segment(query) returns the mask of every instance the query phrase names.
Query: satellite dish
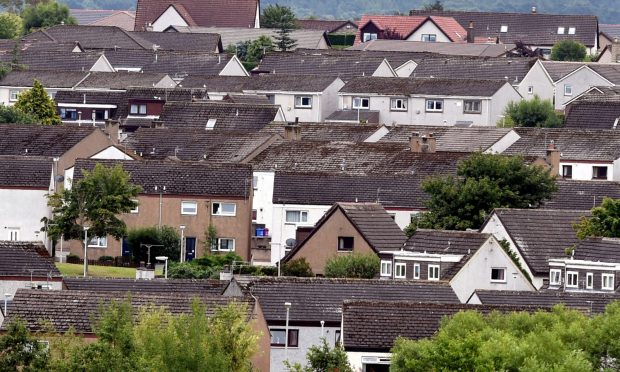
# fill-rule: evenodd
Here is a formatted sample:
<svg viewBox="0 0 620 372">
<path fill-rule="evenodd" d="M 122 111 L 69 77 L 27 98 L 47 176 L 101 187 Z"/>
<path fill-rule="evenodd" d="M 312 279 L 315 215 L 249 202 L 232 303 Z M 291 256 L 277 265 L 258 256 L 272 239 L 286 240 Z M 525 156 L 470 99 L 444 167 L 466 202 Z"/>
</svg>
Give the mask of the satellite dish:
<svg viewBox="0 0 620 372">
<path fill-rule="evenodd" d="M 288 239 L 287 239 L 285 243 L 287 247 L 292 247 L 296 246 L 297 242 L 296 239 L 290 238 Z"/>
</svg>

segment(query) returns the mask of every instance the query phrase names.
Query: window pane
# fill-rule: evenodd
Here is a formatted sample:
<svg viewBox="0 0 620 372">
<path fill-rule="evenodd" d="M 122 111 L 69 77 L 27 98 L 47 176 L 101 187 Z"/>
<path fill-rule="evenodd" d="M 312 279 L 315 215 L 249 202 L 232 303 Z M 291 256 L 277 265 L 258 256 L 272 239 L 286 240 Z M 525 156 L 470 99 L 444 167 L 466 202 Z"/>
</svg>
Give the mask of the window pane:
<svg viewBox="0 0 620 372">
<path fill-rule="evenodd" d="M 286 211 L 286 222 L 300 222 L 300 211 Z"/>
<path fill-rule="evenodd" d="M 352 237 L 339 237 L 338 240 L 338 250 L 353 250 L 353 246 L 354 238 Z"/>
<path fill-rule="evenodd" d="M 222 206 L 222 213 L 225 214 L 235 214 L 235 210 L 236 208 L 235 204 L 229 203 L 223 203 Z"/>
<path fill-rule="evenodd" d="M 493 268 L 491 274 L 491 280 L 500 281 L 504 281 L 505 279 L 505 269 L 501 268 Z"/>
</svg>

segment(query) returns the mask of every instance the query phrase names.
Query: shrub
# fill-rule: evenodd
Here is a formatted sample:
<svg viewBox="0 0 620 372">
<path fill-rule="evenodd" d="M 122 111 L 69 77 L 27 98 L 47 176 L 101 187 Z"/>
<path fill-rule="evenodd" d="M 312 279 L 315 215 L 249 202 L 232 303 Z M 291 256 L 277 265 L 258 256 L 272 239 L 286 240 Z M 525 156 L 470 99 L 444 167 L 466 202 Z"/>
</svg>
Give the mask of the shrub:
<svg viewBox="0 0 620 372">
<path fill-rule="evenodd" d="M 530 127 L 545 127 L 550 128 L 563 126 L 563 117 L 555 112 L 553 104 L 550 100 L 542 100 L 536 94 L 532 100 L 524 100 L 517 102 L 511 102 L 506 106 L 505 115 L 509 122 L 514 123 L 515 126 Z"/>
<path fill-rule="evenodd" d="M 340 256 L 334 256 L 327 261 L 325 269 L 325 276 L 333 278 L 363 278 L 370 279 L 375 277 L 378 275 L 380 268 L 380 259 L 375 253 L 363 254 L 354 253 Z"/>
<path fill-rule="evenodd" d="M 306 277 L 313 277 L 314 275 L 310 266 L 306 259 L 302 257 L 298 259 L 292 260 L 287 263 L 282 265 L 281 274 L 285 276 Z"/>
<path fill-rule="evenodd" d="M 574 40 L 564 40 L 555 44 L 552 49 L 551 56 L 551 60 L 558 61 L 575 61 L 580 62 L 585 60 L 587 55 L 586 47 L 582 44 Z"/>
<path fill-rule="evenodd" d="M 211 277 L 211 270 L 206 269 L 190 262 L 178 263 L 172 263 L 171 261 L 169 269 L 169 277 L 176 279 L 206 279 Z"/>
<path fill-rule="evenodd" d="M 114 257 L 110 256 L 103 256 L 99 257 L 98 261 L 105 262 L 111 262 L 109 261 L 113 262 L 114 261 Z"/>
</svg>

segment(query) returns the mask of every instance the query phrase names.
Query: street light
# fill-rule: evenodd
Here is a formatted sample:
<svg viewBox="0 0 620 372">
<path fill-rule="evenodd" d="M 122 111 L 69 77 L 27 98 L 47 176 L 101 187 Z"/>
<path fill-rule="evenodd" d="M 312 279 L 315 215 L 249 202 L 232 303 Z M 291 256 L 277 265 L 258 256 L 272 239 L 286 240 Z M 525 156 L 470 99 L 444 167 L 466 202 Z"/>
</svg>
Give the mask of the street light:
<svg viewBox="0 0 620 372">
<path fill-rule="evenodd" d="M 284 305 L 286 309 L 286 313 L 285 334 L 285 360 L 288 361 L 288 350 L 289 330 L 289 313 L 291 305 L 291 303 L 289 302 L 285 302 Z"/>
<path fill-rule="evenodd" d="M 168 257 L 166 256 L 158 256 L 157 255 L 156 260 L 160 261 L 164 261 L 165 263 L 164 273 L 165 275 L 165 279 L 167 279 L 168 269 L 167 260 L 168 262 Z"/>
<path fill-rule="evenodd" d="M 163 247 L 163 245 L 157 244 L 146 244 L 142 243 L 141 242 L 140 247 L 146 246 L 144 247 L 147 247 L 147 268 L 150 267 L 150 261 L 151 247 Z"/>
<path fill-rule="evenodd" d="M 83 276 L 85 277 L 87 276 L 88 268 L 87 250 L 88 246 L 88 231 L 90 227 L 89 226 L 85 226 L 83 227 L 84 231 L 84 271 Z"/>
<path fill-rule="evenodd" d="M 12 294 L 10 293 L 5 293 L 4 296 L 4 315 L 6 318 L 7 314 L 7 308 L 8 298 L 12 296 Z"/>
<path fill-rule="evenodd" d="M 179 262 L 184 262 L 185 255 L 184 252 L 184 230 L 186 227 L 185 225 L 181 225 L 180 228 L 181 232 L 180 249 L 181 256 Z"/>
<path fill-rule="evenodd" d="M 324 327 L 325 321 L 323 320 L 320 321 L 321 327 L 321 337 L 324 337 Z"/>
</svg>

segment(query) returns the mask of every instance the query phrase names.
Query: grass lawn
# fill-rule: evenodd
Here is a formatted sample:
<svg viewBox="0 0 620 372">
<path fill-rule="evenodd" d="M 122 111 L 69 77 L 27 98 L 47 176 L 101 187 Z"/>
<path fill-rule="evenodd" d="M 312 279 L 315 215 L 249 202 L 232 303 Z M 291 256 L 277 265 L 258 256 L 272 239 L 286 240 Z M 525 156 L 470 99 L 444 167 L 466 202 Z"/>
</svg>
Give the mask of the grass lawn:
<svg viewBox="0 0 620 372">
<path fill-rule="evenodd" d="M 127 278 L 135 278 L 136 272 L 135 268 L 116 267 L 106 266 L 101 266 L 89 265 L 88 270 L 89 277 L 104 277 Z M 83 276 L 83 265 L 79 264 L 57 263 L 55 264 L 63 276 Z"/>
</svg>

